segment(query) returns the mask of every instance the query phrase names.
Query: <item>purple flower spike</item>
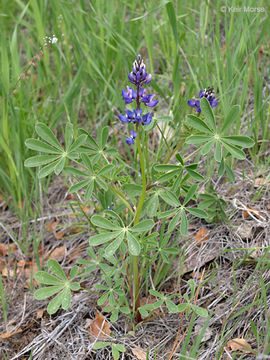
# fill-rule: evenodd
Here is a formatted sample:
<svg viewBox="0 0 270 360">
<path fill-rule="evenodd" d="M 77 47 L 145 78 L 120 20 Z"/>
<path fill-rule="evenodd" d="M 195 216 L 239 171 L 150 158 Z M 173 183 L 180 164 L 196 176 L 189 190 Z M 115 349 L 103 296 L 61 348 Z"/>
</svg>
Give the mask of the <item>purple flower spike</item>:
<svg viewBox="0 0 270 360">
<path fill-rule="evenodd" d="M 198 113 L 202 112 L 201 111 L 200 103 L 200 99 L 201 99 L 204 97 L 208 100 L 211 107 L 213 108 L 217 106 L 219 102 L 216 99 L 214 95 L 213 88 L 214 87 L 208 87 L 207 89 L 201 90 L 200 89 L 199 95 L 199 99 L 194 98 L 194 100 L 188 100 L 187 104 L 191 107 L 195 108 Z"/>
<path fill-rule="evenodd" d="M 141 104 L 145 105 L 152 108 L 156 106 L 159 101 L 154 99 L 155 95 L 153 94 L 147 94 L 144 86 L 150 83 L 152 79 L 152 76 L 146 72 L 146 67 L 140 55 L 139 54 L 133 64 L 132 72 L 129 73 L 128 76 L 129 81 L 136 86 L 135 90 L 128 86 L 127 85 L 126 90 L 122 90 L 122 96 L 126 104 L 131 104 L 135 99 L 136 105 L 136 109 L 131 110 L 125 109 L 125 115 L 120 114 L 119 117 L 120 121 L 124 123 L 131 123 L 136 124 L 136 130 L 139 130 L 140 123 L 143 125 L 147 125 L 151 123 L 152 119 L 151 112 L 147 113 L 143 115 Z M 126 143 L 130 145 L 133 144 L 137 136 L 137 132 L 134 130 L 130 131 L 130 136 L 126 139 Z M 195 107 L 195 102 L 193 106 Z"/>
</svg>

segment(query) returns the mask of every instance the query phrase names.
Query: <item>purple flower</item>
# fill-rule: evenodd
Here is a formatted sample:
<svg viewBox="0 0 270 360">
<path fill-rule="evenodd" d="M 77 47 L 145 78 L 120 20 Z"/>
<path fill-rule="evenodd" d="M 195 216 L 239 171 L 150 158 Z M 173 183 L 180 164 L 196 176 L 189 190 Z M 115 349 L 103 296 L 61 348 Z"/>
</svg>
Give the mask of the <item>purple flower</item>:
<svg viewBox="0 0 270 360">
<path fill-rule="evenodd" d="M 194 98 L 194 100 L 188 100 L 187 104 L 191 107 L 195 108 L 198 113 L 202 112 L 201 111 L 200 103 L 200 99 L 204 97 L 208 100 L 211 107 L 213 108 L 217 106 L 219 102 L 216 99 L 213 92 L 213 87 L 208 87 L 207 89 L 201 90 L 200 89 L 199 95 L 199 99 Z"/>
<path fill-rule="evenodd" d="M 147 125 L 151 123 L 152 118 L 151 113 L 148 113 L 142 116 L 142 123 L 143 125 Z"/>
<path fill-rule="evenodd" d="M 127 91 L 123 90 L 122 91 L 122 95 L 124 100 L 126 104 L 132 103 L 135 98 L 136 100 L 136 91 L 131 88 L 128 85 L 127 87 Z"/>
<path fill-rule="evenodd" d="M 153 94 L 146 95 L 146 89 L 142 88 L 140 88 L 139 93 L 139 97 L 146 106 L 151 107 L 155 107 L 158 103 L 160 101 L 156 100 L 154 100 L 152 99 L 156 96 Z M 122 91 L 122 95 L 125 102 L 127 104 L 131 103 L 137 98 L 136 91 L 131 88 L 128 85 L 127 87 L 127 91 L 123 90 Z"/>
<path fill-rule="evenodd" d="M 134 138 L 135 140 L 137 136 L 137 132 L 133 130 L 131 131 L 130 132 L 130 138 L 126 138 L 126 141 L 128 145 L 130 145 L 134 143 Z"/>
</svg>

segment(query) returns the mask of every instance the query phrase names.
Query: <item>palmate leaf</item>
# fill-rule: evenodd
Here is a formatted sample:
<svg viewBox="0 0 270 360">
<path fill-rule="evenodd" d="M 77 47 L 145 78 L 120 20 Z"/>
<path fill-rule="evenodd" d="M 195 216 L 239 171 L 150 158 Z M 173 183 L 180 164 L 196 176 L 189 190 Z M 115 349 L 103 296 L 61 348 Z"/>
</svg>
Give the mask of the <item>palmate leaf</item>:
<svg viewBox="0 0 270 360">
<path fill-rule="evenodd" d="M 120 231 L 108 232 L 103 232 L 99 234 L 95 235 L 91 237 L 90 238 L 89 242 L 90 246 L 97 246 L 105 243 L 116 238 L 122 231 L 121 229 Z"/>
<path fill-rule="evenodd" d="M 180 227 L 180 231 L 181 235 L 185 236 L 187 235 L 188 227 L 188 220 L 185 212 L 183 209 L 182 213 Z"/>
<path fill-rule="evenodd" d="M 91 219 L 92 223 L 97 226 L 105 229 L 112 230 L 121 230 L 122 228 L 117 224 L 113 223 L 105 218 L 99 215 L 93 215 Z"/>
<path fill-rule="evenodd" d="M 130 227 L 130 231 L 135 232 L 139 232 L 148 231 L 152 229 L 154 225 L 154 221 L 149 219 L 150 220 L 144 220 L 137 224 L 131 228 Z"/>
<path fill-rule="evenodd" d="M 213 138 L 213 136 L 201 135 L 191 135 L 186 139 L 186 143 L 188 144 L 199 145 L 204 143 L 207 142 L 211 141 Z"/>
<path fill-rule="evenodd" d="M 250 138 L 246 136 L 224 136 L 220 138 L 222 141 L 230 145 L 238 146 L 244 148 L 248 148 L 253 146 L 254 145 L 254 141 Z"/>
<path fill-rule="evenodd" d="M 105 252 L 106 256 L 110 256 L 114 255 L 114 254 L 120 246 L 123 241 L 124 237 L 124 233 L 123 232 L 113 241 L 105 248 Z"/>
<path fill-rule="evenodd" d="M 78 266 L 73 266 L 70 272 L 70 281 L 67 277 L 59 263 L 55 259 L 51 259 L 47 261 L 48 269 L 55 275 L 52 275 L 44 271 L 38 271 L 35 275 L 35 279 L 38 283 L 51 286 L 42 287 L 35 292 L 34 295 L 37 300 L 43 300 L 56 294 L 57 294 L 50 302 L 47 307 L 48 314 L 53 314 L 58 310 L 61 305 L 65 311 L 70 306 L 71 300 L 71 290 L 76 291 L 80 289 L 80 283 L 71 281 L 78 275 L 79 270 Z"/>
<path fill-rule="evenodd" d="M 25 166 L 30 167 L 36 167 L 45 165 L 39 172 L 38 177 L 41 178 L 46 177 L 54 171 L 56 175 L 60 174 L 65 166 L 66 158 L 73 160 L 79 157 L 75 151 L 79 149 L 82 144 L 86 141 L 87 135 L 83 134 L 78 137 L 72 145 L 73 127 L 71 123 L 67 123 L 65 133 L 66 150 L 64 150 L 52 131 L 46 124 L 41 123 L 37 123 L 36 128 L 37 133 L 44 141 L 36 139 L 29 139 L 25 141 L 25 145 L 29 148 L 41 152 L 43 152 L 47 155 L 42 155 L 34 156 L 30 158 L 25 161 Z"/>
</svg>

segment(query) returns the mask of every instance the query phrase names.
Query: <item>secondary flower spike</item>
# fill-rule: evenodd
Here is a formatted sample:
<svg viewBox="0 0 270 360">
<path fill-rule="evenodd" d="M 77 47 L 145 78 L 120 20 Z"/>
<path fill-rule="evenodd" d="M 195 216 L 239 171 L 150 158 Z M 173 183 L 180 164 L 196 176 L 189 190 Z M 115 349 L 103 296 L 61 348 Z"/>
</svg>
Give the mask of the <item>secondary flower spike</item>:
<svg viewBox="0 0 270 360">
<path fill-rule="evenodd" d="M 138 129 L 139 124 L 146 125 L 150 124 L 152 120 L 152 116 L 150 112 L 143 115 L 142 113 L 141 104 L 144 104 L 145 106 L 153 108 L 157 105 L 159 101 L 154 99 L 155 95 L 153 94 L 147 94 L 144 86 L 150 83 L 152 79 L 152 76 L 146 72 L 146 67 L 142 59 L 141 55 L 138 55 L 136 59 L 133 64 L 133 68 L 131 73 L 129 73 L 128 78 L 131 83 L 137 87 L 134 89 L 129 86 L 126 87 L 126 90 L 122 90 L 122 96 L 126 104 L 131 104 L 134 100 L 136 103 L 136 109 L 131 110 L 125 109 L 125 115 L 119 113 L 119 118 L 121 122 L 126 123 L 131 123 L 136 124 L 136 129 Z M 130 136 L 126 140 L 127 144 L 133 144 L 135 139 L 137 135 L 136 131 L 131 131 Z"/>
<path fill-rule="evenodd" d="M 196 111 L 200 113 L 201 111 L 200 103 L 200 99 L 204 97 L 208 100 L 211 107 L 213 108 L 217 106 L 219 102 L 216 99 L 213 91 L 213 87 L 208 87 L 207 89 L 201 90 L 200 89 L 199 95 L 199 99 L 194 98 L 194 100 L 188 100 L 187 104 L 192 107 L 196 109 Z"/>
</svg>

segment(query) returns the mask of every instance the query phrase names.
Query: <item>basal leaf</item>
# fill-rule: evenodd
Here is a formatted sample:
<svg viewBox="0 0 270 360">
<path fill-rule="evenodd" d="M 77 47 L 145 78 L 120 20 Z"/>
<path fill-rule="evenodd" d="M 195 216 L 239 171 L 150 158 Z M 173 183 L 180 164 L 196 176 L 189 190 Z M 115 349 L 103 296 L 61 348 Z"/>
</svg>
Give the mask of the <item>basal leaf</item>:
<svg viewBox="0 0 270 360">
<path fill-rule="evenodd" d="M 204 211 L 200 209 L 196 208 L 194 208 L 186 207 L 185 209 L 191 214 L 197 217 L 201 218 L 205 218 L 207 217 L 207 213 Z"/>
<path fill-rule="evenodd" d="M 208 154 L 211 149 L 213 146 L 215 142 L 215 139 L 213 138 L 211 138 L 211 140 L 201 147 L 201 151 L 202 155 L 204 155 Z"/>
</svg>

